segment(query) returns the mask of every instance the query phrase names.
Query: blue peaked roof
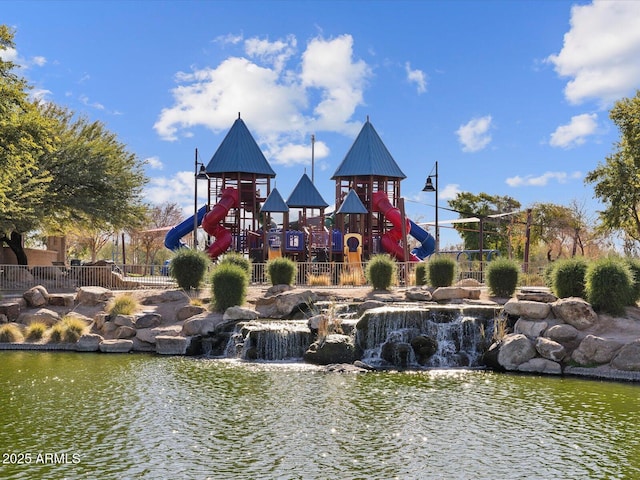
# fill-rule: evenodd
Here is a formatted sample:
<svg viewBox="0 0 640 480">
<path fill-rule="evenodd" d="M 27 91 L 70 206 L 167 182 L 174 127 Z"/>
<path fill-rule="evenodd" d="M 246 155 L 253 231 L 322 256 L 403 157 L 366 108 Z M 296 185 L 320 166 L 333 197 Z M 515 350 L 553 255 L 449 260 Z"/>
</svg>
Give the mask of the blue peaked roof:
<svg viewBox="0 0 640 480">
<path fill-rule="evenodd" d="M 276 188 L 274 188 L 271 192 L 262 206 L 259 212 L 280 212 L 285 213 L 289 211 L 289 208 Z"/>
<path fill-rule="evenodd" d="M 223 173 L 247 173 L 270 177 L 275 177 L 276 175 L 242 119 L 238 117 L 214 154 L 206 167 L 206 173 L 212 175 Z"/>
<path fill-rule="evenodd" d="M 350 149 L 343 160 L 334 173 L 332 180 L 342 177 L 363 176 L 379 176 L 405 179 L 407 177 L 401 170 L 382 141 L 367 117 L 367 120 Z"/>
<path fill-rule="evenodd" d="M 287 200 L 287 205 L 291 208 L 325 208 L 329 205 L 322 197 L 306 173 L 301 178 Z"/>
<path fill-rule="evenodd" d="M 336 214 L 364 214 L 368 213 L 366 208 L 361 201 L 358 196 L 354 189 L 350 189 L 341 206 L 336 212 Z"/>
</svg>

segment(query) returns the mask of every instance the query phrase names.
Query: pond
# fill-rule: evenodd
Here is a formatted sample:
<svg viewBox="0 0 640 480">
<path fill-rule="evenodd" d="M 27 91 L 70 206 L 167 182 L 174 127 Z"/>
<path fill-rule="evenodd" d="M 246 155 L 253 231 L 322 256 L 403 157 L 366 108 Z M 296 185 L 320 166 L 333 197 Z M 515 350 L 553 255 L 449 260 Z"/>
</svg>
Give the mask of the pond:
<svg viewBox="0 0 640 480">
<path fill-rule="evenodd" d="M 379 479 L 562 478 L 640 478 L 640 385 L 564 378 L 500 374 L 479 370 L 443 369 L 415 372 L 381 372 L 362 374 L 333 374 L 301 363 L 262 363 L 198 358 L 21 351 L 0 353 L 0 477 L 4 479 L 64 478 L 71 479 L 165 479 Z"/>
</svg>

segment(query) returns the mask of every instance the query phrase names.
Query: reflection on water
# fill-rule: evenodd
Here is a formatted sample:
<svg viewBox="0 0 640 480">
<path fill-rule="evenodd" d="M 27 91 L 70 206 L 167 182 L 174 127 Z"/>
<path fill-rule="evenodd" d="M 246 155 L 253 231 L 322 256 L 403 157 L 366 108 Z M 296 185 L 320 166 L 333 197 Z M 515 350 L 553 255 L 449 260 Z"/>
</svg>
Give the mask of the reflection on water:
<svg viewBox="0 0 640 480">
<path fill-rule="evenodd" d="M 327 374 L 315 367 L 295 363 L 275 364 L 148 356 L 26 352 L 0 352 L 0 452 L 5 453 L 68 453 L 69 463 L 1 464 L 0 478 L 83 478 L 306 479 L 543 478 L 638 478 L 640 474 L 640 437 L 637 416 L 640 411 L 640 389 L 638 385 L 458 370 L 351 375 Z M 79 454 L 80 463 L 73 463 L 71 454 Z"/>
</svg>

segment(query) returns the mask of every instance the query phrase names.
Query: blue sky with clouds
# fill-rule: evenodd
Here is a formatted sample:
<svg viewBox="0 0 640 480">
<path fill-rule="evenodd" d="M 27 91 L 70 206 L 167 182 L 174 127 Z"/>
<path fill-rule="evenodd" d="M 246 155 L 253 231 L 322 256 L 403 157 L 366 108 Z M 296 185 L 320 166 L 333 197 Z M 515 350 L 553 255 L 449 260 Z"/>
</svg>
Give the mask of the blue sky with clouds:
<svg viewBox="0 0 640 480">
<path fill-rule="evenodd" d="M 612 152 L 619 134 L 607 116 L 613 101 L 634 94 L 640 86 L 640 1 L 592 1 L 329 1 L 301 1 L 112 1 L 4 1 L 0 21 L 15 28 L 16 49 L 0 53 L 21 65 L 36 97 L 62 104 L 92 119 L 103 121 L 139 157 L 146 160 L 147 200 L 154 203 L 179 202 L 187 215 L 193 208 L 193 165 L 195 148 L 207 164 L 239 112 L 276 172 L 277 188 L 286 199 L 304 171 L 311 171 L 311 134 L 315 135 L 315 181 L 320 192 L 330 204 L 334 201 L 334 184 L 330 179 L 368 117 L 407 178 L 401 185 L 409 216 L 420 221 L 434 220 L 434 195 L 420 191 L 438 160 L 440 207 L 461 191 L 513 196 L 526 206 L 538 201 L 566 204 L 575 199 L 593 213 L 598 207 L 583 176 Z M 443 228 L 440 245 L 457 242 L 457 236 Z M 456 215 L 440 211 L 441 222 Z"/>
</svg>

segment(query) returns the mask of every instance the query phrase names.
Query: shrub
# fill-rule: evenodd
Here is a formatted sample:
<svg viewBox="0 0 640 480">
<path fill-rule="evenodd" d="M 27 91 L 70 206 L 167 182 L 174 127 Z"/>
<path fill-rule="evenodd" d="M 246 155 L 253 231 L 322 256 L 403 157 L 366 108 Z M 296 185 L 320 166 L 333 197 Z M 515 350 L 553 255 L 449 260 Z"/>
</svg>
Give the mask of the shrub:
<svg viewBox="0 0 640 480">
<path fill-rule="evenodd" d="M 0 326 L 0 343 L 12 343 L 21 342 L 25 339 L 19 326 L 12 323 L 11 323 Z"/>
<path fill-rule="evenodd" d="M 456 263 L 452 258 L 444 256 L 433 256 L 428 262 L 427 267 L 429 284 L 434 287 L 444 287 L 451 286 L 454 281 L 456 269 Z"/>
<path fill-rule="evenodd" d="M 415 268 L 415 285 L 418 286 L 427 285 L 427 265 L 424 263 L 418 263 Z"/>
<path fill-rule="evenodd" d="M 549 262 L 545 267 L 542 274 L 544 279 L 544 285 L 550 288 L 553 288 L 553 273 L 557 264 L 557 262 Z"/>
<path fill-rule="evenodd" d="M 64 333 L 63 338 L 65 342 L 73 343 L 77 342 L 79 338 L 83 335 L 87 328 L 87 326 L 83 320 L 79 318 L 71 316 L 64 316 L 61 322 L 64 328 Z"/>
<path fill-rule="evenodd" d="M 25 334 L 26 340 L 31 341 L 38 341 L 42 339 L 48 327 L 45 322 L 35 321 L 28 325 Z"/>
<path fill-rule="evenodd" d="M 267 270 L 268 276 L 272 285 L 279 285 L 281 284 L 292 285 L 295 279 L 297 267 L 293 261 L 284 257 L 279 257 L 267 262 Z"/>
<path fill-rule="evenodd" d="M 217 311 L 225 311 L 228 307 L 244 304 L 246 296 L 248 283 L 248 275 L 245 269 L 236 264 L 228 263 L 222 263 L 215 268 L 211 276 L 212 290 L 212 299 L 214 307 Z"/>
<path fill-rule="evenodd" d="M 327 274 L 315 274 L 309 273 L 307 277 L 307 281 L 308 285 L 313 286 L 327 286 L 331 285 L 331 279 L 330 274 L 326 273 Z"/>
<path fill-rule="evenodd" d="M 65 326 L 60 322 L 52 326 L 49 332 L 49 343 L 59 343 L 63 341 L 65 334 Z"/>
<path fill-rule="evenodd" d="M 248 277 L 250 278 L 252 273 L 252 265 L 251 260 L 239 253 L 231 252 L 224 255 L 220 260 L 219 265 L 227 263 L 234 264 L 243 268 L 246 272 Z"/>
<path fill-rule="evenodd" d="M 636 305 L 640 298 L 640 260 L 633 258 L 627 258 L 625 261 L 631 272 L 633 276 L 633 281 L 631 289 L 631 297 L 629 300 L 629 305 Z"/>
<path fill-rule="evenodd" d="M 111 316 L 124 315 L 132 315 L 138 310 L 139 306 L 139 302 L 134 298 L 130 295 L 126 294 L 117 297 L 111 302 L 107 309 L 107 314 L 108 312 Z"/>
<path fill-rule="evenodd" d="M 633 296 L 632 292 L 633 284 L 633 275 L 629 268 L 623 261 L 613 258 L 602 258 L 590 264 L 587 270 L 586 277 L 586 294 L 587 300 L 596 311 L 617 315 L 624 313 L 624 306 L 628 305 L 629 299 Z"/>
<path fill-rule="evenodd" d="M 181 248 L 176 253 L 172 259 L 169 268 L 169 273 L 171 277 L 175 279 L 179 287 L 184 290 L 197 289 L 201 284 L 204 278 L 207 268 L 210 263 L 208 256 L 202 251 L 194 250 L 185 248 Z"/>
<path fill-rule="evenodd" d="M 501 297 L 511 297 L 515 291 L 518 282 L 519 272 L 519 268 L 518 264 L 511 260 L 504 258 L 499 258 L 488 263 L 486 275 L 486 281 L 490 291 L 493 295 Z"/>
<path fill-rule="evenodd" d="M 394 281 L 396 276 L 397 266 L 395 261 L 388 254 L 379 254 L 371 257 L 366 267 L 365 275 L 367 280 L 372 286 L 374 290 L 388 290 Z"/>
<path fill-rule="evenodd" d="M 572 258 L 558 261 L 552 271 L 552 290 L 556 296 L 560 298 L 575 297 L 585 298 L 585 279 L 588 263 L 584 258 Z"/>
</svg>

